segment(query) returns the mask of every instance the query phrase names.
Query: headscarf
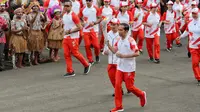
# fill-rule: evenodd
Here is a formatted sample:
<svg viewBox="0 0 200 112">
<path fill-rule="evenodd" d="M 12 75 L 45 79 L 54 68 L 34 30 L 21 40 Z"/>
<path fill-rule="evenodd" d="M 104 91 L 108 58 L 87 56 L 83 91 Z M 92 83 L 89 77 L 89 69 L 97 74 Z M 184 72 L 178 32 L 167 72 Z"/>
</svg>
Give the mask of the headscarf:
<svg viewBox="0 0 200 112">
<path fill-rule="evenodd" d="M 23 12 L 23 10 L 20 6 L 20 8 L 18 8 L 14 10 L 14 14 L 16 14 L 20 12 Z"/>
</svg>

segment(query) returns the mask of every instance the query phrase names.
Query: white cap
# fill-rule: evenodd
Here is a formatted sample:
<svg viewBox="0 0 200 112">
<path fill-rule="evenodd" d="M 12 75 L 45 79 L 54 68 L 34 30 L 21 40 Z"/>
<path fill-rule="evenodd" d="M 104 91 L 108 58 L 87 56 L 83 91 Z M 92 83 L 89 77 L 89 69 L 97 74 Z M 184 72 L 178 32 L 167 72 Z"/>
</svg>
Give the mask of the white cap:
<svg viewBox="0 0 200 112">
<path fill-rule="evenodd" d="M 154 2 L 152 3 L 151 3 L 150 7 L 152 8 L 156 8 L 158 5 Z"/>
<path fill-rule="evenodd" d="M 169 5 L 173 5 L 173 2 L 171 1 L 169 1 L 165 4 Z"/>
<path fill-rule="evenodd" d="M 123 0 L 120 4 L 121 8 L 123 6 L 128 6 L 128 3 L 124 1 Z"/>
<path fill-rule="evenodd" d="M 115 24 L 120 24 L 120 23 L 119 19 L 115 18 L 114 18 L 109 22 Z"/>
<path fill-rule="evenodd" d="M 143 3 L 143 1 L 141 0 L 136 0 L 136 3 Z"/>
<path fill-rule="evenodd" d="M 199 9 L 198 8 L 194 8 L 190 11 L 193 13 L 198 14 L 199 13 Z"/>
<path fill-rule="evenodd" d="M 197 5 L 197 2 L 196 1 L 192 1 L 191 4 L 192 5 Z"/>
</svg>

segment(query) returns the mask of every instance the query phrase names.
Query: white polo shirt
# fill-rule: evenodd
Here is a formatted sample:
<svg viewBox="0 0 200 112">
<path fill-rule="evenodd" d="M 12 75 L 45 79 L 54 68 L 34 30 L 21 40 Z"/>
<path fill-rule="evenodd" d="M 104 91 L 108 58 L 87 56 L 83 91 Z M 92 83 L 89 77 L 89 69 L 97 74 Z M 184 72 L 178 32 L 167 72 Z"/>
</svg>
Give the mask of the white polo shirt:
<svg viewBox="0 0 200 112">
<path fill-rule="evenodd" d="M 103 16 L 107 18 L 107 21 L 110 21 L 113 17 L 115 15 L 115 11 L 114 8 L 113 8 L 110 6 L 106 7 L 104 6 L 100 8 L 101 17 L 102 16 Z"/>
<path fill-rule="evenodd" d="M 164 30 L 166 34 L 168 34 L 176 32 L 175 23 L 176 15 L 174 11 L 171 11 L 167 10 L 163 15 L 162 21 L 163 20 L 164 21 L 168 21 L 171 23 L 169 24 L 164 24 Z"/>
<path fill-rule="evenodd" d="M 86 6 L 86 0 L 80 0 L 80 1 L 82 7 Z M 93 0 L 92 4 L 96 6 L 98 6 L 98 1 L 97 0 Z"/>
<path fill-rule="evenodd" d="M 72 0 L 72 10 L 74 13 L 78 15 L 80 11 L 81 7 L 80 2 L 76 0 L 75 1 L 74 3 Z"/>
<path fill-rule="evenodd" d="M 117 19 L 119 19 L 120 23 L 125 23 L 129 24 L 133 19 L 133 17 L 131 13 L 127 11 L 123 14 L 120 13 L 122 12 L 118 12 L 118 14 L 116 16 Z"/>
<path fill-rule="evenodd" d="M 80 14 L 79 12 L 79 17 L 83 17 L 83 18 L 86 23 L 83 29 L 83 32 L 91 32 L 89 31 L 94 30 L 96 32 L 98 32 L 98 25 L 95 25 L 91 27 L 89 27 L 89 23 L 94 22 L 98 21 L 97 20 L 97 17 L 100 16 L 100 12 L 98 8 L 97 7 L 92 5 L 89 9 L 87 6 L 81 9 Z"/>
<path fill-rule="evenodd" d="M 80 23 L 80 20 L 78 16 L 72 11 L 68 14 L 66 12 L 63 16 L 64 30 L 65 31 L 73 29 L 77 27 L 77 26 L 75 25 Z M 65 35 L 64 38 L 68 37 L 69 35 L 71 39 L 79 38 L 79 32 L 74 32 L 76 33 L 72 33 L 68 35 Z"/>
<path fill-rule="evenodd" d="M 120 38 L 120 39 L 115 45 L 115 46 L 118 51 L 116 52 L 119 52 L 123 54 L 132 54 L 136 52 L 137 50 L 138 52 L 138 48 L 137 45 L 135 41 L 132 37 L 128 36 L 123 40 Z M 117 66 L 117 70 L 119 70 L 123 72 L 134 72 L 136 69 L 136 64 L 135 57 L 131 58 L 118 58 Z"/>
<path fill-rule="evenodd" d="M 142 28 L 143 29 L 144 28 L 143 23 L 144 13 L 143 9 L 141 9 L 135 8 L 132 13 L 133 13 L 133 18 L 134 16 L 133 20 L 134 19 L 140 14 L 141 15 L 137 18 L 139 19 L 134 20 L 133 23 L 132 27 L 132 31 L 137 31 Z"/>
<path fill-rule="evenodd" d="M 188 23 L 188 25 L 185 31 L 180 37 L 182 38 L 187 36 L 188 34 L 189 36 L 189 48 L 193 48 L 196 49 L 200 48 L 200 19 L 196 20 L 192 19 L 192 21 Z"/>
<path fill-rule="evenodd" d="M 176 14 L 176 18 L 178 21 L 177 22 L 180 22 L 182 18 L 182 12 L 183 12 L 183 9 L 184 7 L 183 4 L 180 3 L 177 4 L 176 2 L 174 2 L 173 7 L 172 7 Z M 178 10 L 180 10 L 178 11 Z M 179 12 L 180 11 L 180 12 Z"/>
<path fill-rule="evenodd" d="M 111 1 L 110 5 L 114 6 L 116 9 L 116 7 L 119 8 L 120 6 L 120 0 L 111 0 Z"/>
<path fill-rule="evenodd" d="M 144 35 L 146 38 L 154 38 L 156 34 L 159 36 L 160 36 L 160 27 L 158 27 L 158 25 L 160 22 L 161 17 L 160 16 L 157 12 L 154 14 L 150 12 L 144 17 L 143 23 L 144 22 L 146 22 L 152 24 L 152 26 L 151 27 L 147 26 L 145 26 L 145 30 Z"/>
<path fill-rule="evenodd" d="M 120 37 L 119 39 L 119 33 L 118 32 L 114 33 L 111 29 L 111 31 L 109 31 L 107 35 L 108 35 L 107 37 L 107 41 L 108 39 L 110 44 L 113 48 L 115 44 L 118 40 L 119 42 Z M 116 54 L 113 54 L 109 49 L 107 45 L 105 45 L 104 48 L 103 55 L 105 51 L 109 51 L 108 58 L 108 64 L 117 64 L 118 57 L 117 59 Z"/>
</svg>

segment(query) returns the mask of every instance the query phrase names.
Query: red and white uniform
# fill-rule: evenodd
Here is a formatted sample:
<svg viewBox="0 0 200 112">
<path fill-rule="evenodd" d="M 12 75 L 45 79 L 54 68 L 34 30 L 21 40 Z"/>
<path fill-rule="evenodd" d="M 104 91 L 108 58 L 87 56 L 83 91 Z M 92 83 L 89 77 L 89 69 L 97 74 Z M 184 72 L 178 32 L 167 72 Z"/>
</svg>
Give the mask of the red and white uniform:
<svg viewBox="0 0 200 112">
<path fill-rule="evenodd" d="M 176 13 L 174 11 L 170 11 L 168 10 L 163 14 L 162 21 L 171 22 L 168 24 L 164 24 L 164 30 L 166 35 L 167 41 L 167 47 L 168 49 L 172 48 L 172 43 L 175 38 L 176 40 L 176 25 L 175 21 L 176 17 Z"/>
<path fill-rule="evenodd" d="M 159 24 L 161 19 L 160 14 L 156 13 L 154 14 L 151 12 L 149 12 L 149 13 L 145 15 L 143 22 L 149 23 L 152 25 L 150 26 L 145 26 L 145 30 L 144 35 L 146 38 L 146 44 L 148 45 L 146 45 L 149 56 L 149 58 L 153 58 L 158 59 L 160 58 L 160 41 L 159 43 L 160 29 Z M 153 44 L 154 46 L 154 52 L 153 51 Z M 153 52 L 154 54 L 154 55 L 153 57 Z"/>
<path fill-rule="evenodd" d="M 117 67 L 115 89 L 115 104 L 116 108 L 114 109 L 121 109 L 123 108 L 122 103 L 122 81 L 124 81 L 128 90 L 133 93 L 139 98 L 144 97 L 144 93 L 141 90 L 134 86 L 134 80 L 135 76 L 136 64 L 135 57 L 131 58 L 118 58 Z M 117 51 L 118 52 L 119 52 L 126 55 L 128 54 L 132 54 L 138 51 L 138 48 L 136 43 L 134 39 L 128 35 L 127 36 L 125 39 L 120 38 L 120 40 L 115 44 Z"/>
<path fill-rule="evenodd" d="M 185 31 L 180 37 L 182 38 L 187 36 L 188 34 L 189 36 L 189 45 L 190 51 L 192 58 L 192 66 L 195 77 L 198 80 L 200 80 L 200 70 L 199 66 L 200 56 L 199 57 L 200 51 L 200 19 L 196 20 L 192 19 L 192 21 L 188 23 L 187 27 Z"/>
<path fill-rule="evenodd" d="M 160 0 L 144 0 L 143 3 L 143 5 L 144 9 L 149 10 L 150 10 L 150 7 L 152 3 L 160 4 Z M 159 6 L 158 8 L 160 8 Z"/>
<path fill-rule="evenodd" d="M 136 42 L 138 37 L 139 39 L 138 43 L 138 47 L 141 51 L 142 50 L 144 37 L 144 27 L 143 23 L 144 13 L 143 9 L 139 8 L 141 9 L 138 8 L 135 8 L 132 12 L 133 16 L 133 20 L 132 31 L 133 38 L 134 38 Z M 137 19 L 136 17 L 139 15 L 139 16 Z"/>
<path fill-rule="evenodd" d="M 87 6 L 81 9 L 79 16 L 83 18 L 86 24 L 85 25 L 83 29 L 84 38 L 85 44 L 86 54 L 89 61 L 89 62 L 93 62 L 92 52 L 90 47 L 92 43 L 93 47 L 94 45 L 95 55 L 98 56 L 99 56 L 100 52 L 100 49 L 99 42 L 97 34 L 98 30 L 98 25 L 95 25 L 91 27 L 90 25 L 89 27 L 89 23 L 94 22 L 96 22 L 98 18 L 99 16 L 100 18 L 100 12 L 98 8 L 96 6 L 92 5 L 89 9 Z"/>
<path fill-rule="evenodd" d="M 176 32 L 175 25 L 176 13 L 173 11 L 171 11 L 167 10 L 163 15 L 162 19 L 163 21 L 167 21 L 171 23 L 167 24 L 164 24 L 164 28 L 165 34 L 170 34 Z"/>
<path fill-rule="evenodd" d="M 117 13 L 116 18 L 119 19 L 120 23 L 125 23 L 129 24 L 131 24 L 129 23 L 133 21 L 133 17 L 131 13 L 132 12 L 127 11 L 123 14 L 120 12 Z"/>
<path fill-rule="evenodd" d="M 160 14 L 157 13 L 153 14 L 152 12 L 148 12 L 150 13 L 146 14 L 145 18 L 144 16 L 144 21 L 142 22 L 146 22 L 152 24 L 152 26 L 148 27 L 150 26 L 145 26 L 145 33 L 144 33 L 146 38 L 155 38 L 153 37 L 157 34 L 159 37 L 160 35 L 160 28 L 158 27 L 158 23 L 159 24 L 161 19 Z"/>
<path fill-rule="evenodd" d="M 87 6 L 86 5 L 86 0 L 80 0 L 81 7 Z M 91 3 L 95 6 L 98 6 L 98 0 L 93 0 L 93 3 Z"/>
<path fill-rule="evenodd" d="M 182 18 L 182 13 L 184 8 L 183 3 L 182 5 L 180 1 L 179 3 L 174 2 L 174 3 L 173 7 L 172 7 L 176 14 L 176 16 L 177 22 L 181 22 Z"/>
<path fill-rule="evenodd" d="M 83 56 L 79 51 L 79 32 L 74 32 L 76 33 L 72 33 L 68 35 L 65 35 L 64 38 L 63 43 L 64 55 L 67 67 L 66 68 L 67 73 L 72 73 L 74 71 L 72 66 L 72 62 L 71 55 L 72 54 L 82 63 L 84 67 L 88 67 L 89 65 L 85 58 Z M 65 31 L 70 30 L 75 28 L 77 24 L 80 24 L 80 20 L 78 16 L 72 11 L 71 12 L 67 14 L 66 12 L 63 16 L 64 30 Z"/>
<path fill-rule="evenodd" d="M 111 1 L 110 5 L 116 8 L 119 8 L 120 6 L 120 0 L 111 0 Z"/>
<path fill-rule="evenodd" d="M 89 23 L 92 22 L 93 22 L 97 21 L 97 17 L 100 16 L 100 11 L 97 7 L 93 5 L 92 7 L 91 5 L 91 8 L 86 7 L 82 8 L 79 14 L 79 17 L 83 17 L 85 22 L 86 22 L 86 24 L 83 29 L 83 32 L 91 32 L 89 31 L 93 29 L 95 32 L 98 32 L 98 25 L 94 25 L 93 27 L 89 27 Z"/>
<path fill-rule="evenodd" d="M 72 3 L 72 11 L 76 13 L 75 14 L 79 15 L 77 14 L 79 14 L 81 9 L 81 5 L 79 1 L 77 0 L 73 1 L 71 1 Z"/>
<path fill-rule="evenodd" d="M 116 54 L 114 54 L 109 50 L 108 46 L 105 45 L 104 48 L 103 55 L 104 53 L 104 52 L 108 52 L 108 65 L 107 69 L 109 78 L 114 88 L 115 88 L 115 81 L 117 66 L 117 62 L 118 58 L 117 58 Z M 115 44 L 120 38 L 119 37 L 119 36 L 118 32 L 114 33 L 113 31 L 109 31 L 107 35 L 108 35 L 107 37 L 107 41 L 108 39 L 110 44 L 113 48 Z"/>
<path fill-rule="evenodd" d="M 103 49 L 104 45 L 104 38 L 107 32 L 107 31 L 111 30 L 107 27 L 108 22 L 114 17 L 116 12 L 115 13 L 115 9 L 111 6 L 105 7 L 107 6 L 104 6 L 100 8 L 100 12 L 102 17 L 104 18 L 100 25 L 101 29 L 100 27 L 101 31 L 101 35 L 102 34 L 100 42 L 100 48 Z"/>
</svg>

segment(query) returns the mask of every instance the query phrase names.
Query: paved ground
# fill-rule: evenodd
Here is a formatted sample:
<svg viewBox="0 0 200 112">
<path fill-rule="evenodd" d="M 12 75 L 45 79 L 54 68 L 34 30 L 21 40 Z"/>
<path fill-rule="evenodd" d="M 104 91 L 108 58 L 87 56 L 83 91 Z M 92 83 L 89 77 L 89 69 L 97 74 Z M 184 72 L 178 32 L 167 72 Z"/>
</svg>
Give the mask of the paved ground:
<svg viewBox="0 0 200 112">
<path fill-rule="evenodd" d="M 70 78 L 64 78 L 65 68 L 63 57 L 61 61 L 57 63 L 51 63 L 20 69 L 0 72 L 0 112 L 107 112 L 114 107 L 112 93 L 113 93 L 113 89 L 109 81 L 106 70 L 107 64 L 107 56 L 101 56 L 101 63 L 93 66 L 89 75 L 83 75 L 83 68 L 77 60 L 74 60 L 74 67 L 76 71 L 76 77 Z M 125 112 L 200 112 L 200 87 L 196 87 L 196 81 L 193 76 L 190 63 L 191 59 L 188 59 L 186 55 L 186 47 L 176 48 L 175 46 L 173 51 L 169 53 L 164 50 L 165 47 L 164 42 L 164 37 L 162 37 L 161 42 L 162 45 L 161 50 L 161 64 L 148 63 L 147 58 L 147 52 L 137 58 L 137 65 L 136 86 L 147 92 L 148 98 L 148 105 L 143 108 L 140 107 L 138 98 L 133 95 L 124 95 L 124 104 Z M 186 42 L 185 39 L 183 42 L 185 47 Z M 84 51 L 82 46 L 81 51 Z"/>
</svg>

